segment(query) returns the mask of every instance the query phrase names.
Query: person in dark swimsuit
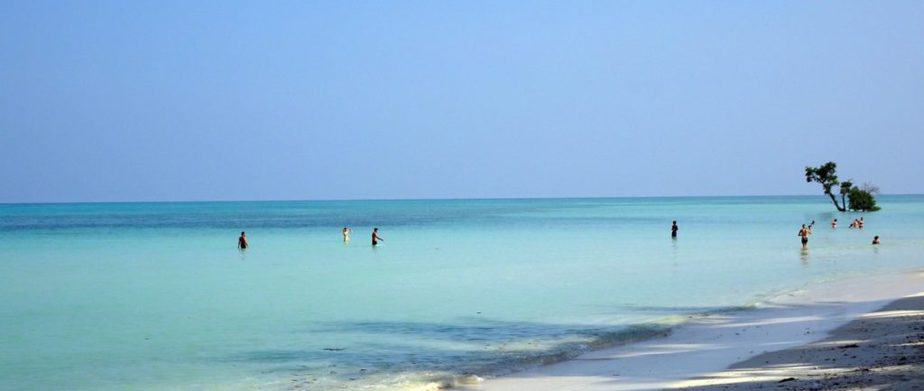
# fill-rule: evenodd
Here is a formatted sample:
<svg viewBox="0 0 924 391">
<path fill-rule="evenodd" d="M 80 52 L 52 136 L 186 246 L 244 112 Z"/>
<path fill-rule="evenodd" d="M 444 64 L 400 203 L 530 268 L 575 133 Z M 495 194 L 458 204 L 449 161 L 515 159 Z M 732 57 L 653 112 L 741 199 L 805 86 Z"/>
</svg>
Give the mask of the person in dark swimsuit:
<svg viewBox="0 0 924 391">
<path fill-rule="evenodd" d="M 876 236 L 875 236 L 872 242 L 873 245 L 879 245 L 880 243 L 880 239 L 878 235 Z"/>
<path fill-rule="evenodd" d="M 238 248 L 241 250 L 246 250 L 248 246 L 248 243 L 245 232 L 242 231 L 238 241 Z"/>
<path fill-rule="evenodd" d="M 373 246 L 377 246 L 379 241 L 384 241 L 378 234 L 378 228 L 374 228 L 371 238 Z"/>
<path fill-rule="evenodd" d="M 676 221 L 677 220 L 673 221 L 671 229 L 671 237 L 676 239 L 677 237 L 677 233 L 679 229 Z"/>
<path fill-rule="evenodd" d="M 807 228 L 805 224 L 803 224 L 798 234 L 801 238 L 802 247 L 804 248 L 807 247 L 808 239 L 808 237 L 811 233 L 811 231 Z"/>
</svg>

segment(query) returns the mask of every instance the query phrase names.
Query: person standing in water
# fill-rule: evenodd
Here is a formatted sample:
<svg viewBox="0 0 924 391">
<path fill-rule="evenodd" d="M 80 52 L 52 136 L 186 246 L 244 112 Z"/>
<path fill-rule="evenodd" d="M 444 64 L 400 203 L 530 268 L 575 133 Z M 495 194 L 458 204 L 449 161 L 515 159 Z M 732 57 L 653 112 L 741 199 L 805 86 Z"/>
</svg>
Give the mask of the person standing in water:
<svg viewBox="0 0 924 391">
<path fill-rule="evenodd" d="M 238 240 L 238 248 L 241 250 L 246 250 L 248 247 L 248 242 L 246 236 L 246 234 L 243 230 Z"/>
<path fill-rule="evenodd" d="M 808 237 L 811 233 L 811 231 L 807 228 L 805 224 L 803 224 L 798 234 L 801 238 L 802 247 L 806 249 L 808 242 Z"/>
<path fill-rule="evenodd" d="M 831 225 L 832 229 L 836 229 L 837 227 L 838 222 L 837 218 L 834 218 L 831 223 Z"/>
<path fill-rule="evenodd" d="M 873 238 L 872 245 L 879 245 L 880 243 L 880 237 L 877 235 Z"/>
<path fill-rule="evenodd" d="M 342 229 L 343 241 L 345 242 L 349 242 L 350 240 L 351 230 L 352 232 L 351 228 L 347 227 L 345 227 Z"/>
<path fill-rule="evenodd" d="M 860 217 L 857 221 L 857 227 L 858 229 L 862 229 L 864 226 L 864 222 L 863 217 Z"/>
<path fill-rule="evenodd" d="M 677 223 L 675 219 L 672 224 L 671 231 L 671 237 L 674 239 L 678 238 L 677 237 L 677 233 L 679 229 Z"/>
<path fill-rule="evenodd" d="M 378 228 L 374 228 L 371 236 L 372 246 L 377 246 L 379 241 L 384 241 L 378 234 Z"/>
</svg>

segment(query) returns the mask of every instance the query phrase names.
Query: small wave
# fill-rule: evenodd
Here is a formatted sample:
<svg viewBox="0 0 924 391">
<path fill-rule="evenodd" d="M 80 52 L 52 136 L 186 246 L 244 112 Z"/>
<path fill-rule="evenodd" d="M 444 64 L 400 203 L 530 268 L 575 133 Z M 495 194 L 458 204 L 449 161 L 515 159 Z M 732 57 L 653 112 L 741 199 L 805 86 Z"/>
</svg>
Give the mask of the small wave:
<svg viewBox="0 0 924 391">
<path fill-rule="evenodd" d="M 572 359 L 586 352 L 603 349 L 669 335 L 673 327 L 697 316 L 687 315 L 681 316 L 677 315 L 655 322 L 627 326 L 615 331 L 585 331 L 582 340 L 558 344 L 547 350 L 540 351 L 514 350 L 514 354 L 508 354 L 493 363 L 469 364 L 461 363 L 451 370 L 441 371 L 425 371 L 413 373 L 405 373 L 381 383 L 367 389 L 395 389 L 405 391 L 430 391 L 448 389 L 480 383 L 484 379 L 506 375 L 533 367 L 552 364 Z"/>
<path fill-rule="evenodd" d="M 383 386 L 387 389 L 395 389 L 403 391 L 429 391 L 450 389 L 462 386 L 480 383 L 486 378 L 494 378 L 540 366 L 553 364 L 573 359 L 588 352 L 611 348 L 668 336 L 674 330 L 692 320 L 727 313 L 753 310 L 759 308 L 759 302 L 755 301 L 746 305 L 722 307 L 698 308 L 693 311 L 666 317 L 652 322 L 630 325 L 615 331 L 590 330 L 585 332 L 587 340 L 559 344 L 548 350 L 524 354 L 518 357 L 510 357 L 491 364 L 465 368 L 458 371 L 434 373 L 420 373 L 408 376 L 402 376 L 403 381 Z"/>
</svg>

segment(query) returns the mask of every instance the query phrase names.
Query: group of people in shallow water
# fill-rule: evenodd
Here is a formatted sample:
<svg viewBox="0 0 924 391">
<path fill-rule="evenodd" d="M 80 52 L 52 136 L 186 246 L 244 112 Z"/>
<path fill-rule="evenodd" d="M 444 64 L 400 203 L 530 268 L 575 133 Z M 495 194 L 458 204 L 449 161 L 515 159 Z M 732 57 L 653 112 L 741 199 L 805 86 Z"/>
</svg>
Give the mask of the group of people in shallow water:
<svg viewBox="0 0 924 391">
<path fill-rule="evenodd" d="M 864 221 L 862 216 L 859 218 L 854 220 L 849 226 L 849 228 L 854 229 L 854 228 L 858 229 L 862 229 L 864 225 Z M 832 220 L 831 225 L 832 228 L 837 228 L 838 222 L 836 218 Z"/>
<path fill-rule="evenodd" d="M 815 222 L 814 219 L 809 225 L 803 224 L 797 235 L 801 238 L 802 247 L 805 248 L 808 246 L 808 238 L 812 233 Z M 371 234 L 371 242 L 372 246 L 376 246 L 381 242 L 385 240 L 378 235 L 379 229 L 375 227 Z M 245 251 L 249 245 L 247 240 L 246 233 L 242 231 L 238 241 L 238 248 Z M 348 243 L 351 239 L 352 230 L 349 226 L 342 229 L 343 242 Z M 851 222 L 850 228 L 862 229 L 864 225 L 863 216 Z M 679 228 L 676 220 L 673 220 L 671 228 L 671 235 L 672 239 L 676 239 L 678 234 Z M 831 223 L 831 229 L 837 229 L 838 221 L 835 217 Z M 880 239 L 878 235 L 873 238 L 872 244 L 876 245 L 880 244 Z"/>
<path fill-rule="evenodd" d="M 238 249 L 242 250 L 246 250 L 249 245 L 246 235 L 245 231 L 242 231 L 238 240 Z M 379 228 L 375 227 L 373 230 L 371 236 L 371 240 L 372 246 L 377 246 L 381 242 L 385 240 L 378 234 Z M 352 231 L 352 229 L 348 227 L 344 227 L 342 230 L 342 234 L 344 243 L 350 242 L 350 238 Z"/>
<path fill-rule="evenodd" d="M 378 235 L 379 228 L 375 227 L 373 230 L 371 236 L 371 240 L 372 246 L 377 246 L 380 242 L 385 240 Z M 344 227 L 342 230 L 343 242 L 346 243 L 350 242 L 351 238 L 350 237 L 352 233 L 352 229 L 348 227 Z"/>
<path fill-rule="evenodd" d="M 814 219 L 809 225 L 803 224 L 797 235 L 800 237 L 803 249 L 808 246 L 808 238 L 812 233 L 813 226 L 815 225 Z M 863 217 L 856 219 L 850 224 L 849 228 L 854 229 L 863 229 L 864 225 Z M 873 239 L 872 244 L 875 245 L 880 245 L 880 238 L 877 234 Z M 838 223 L 838 219 L 834 218 L 831 223 L 831 228 L 836 230 Z"/>
</svg>

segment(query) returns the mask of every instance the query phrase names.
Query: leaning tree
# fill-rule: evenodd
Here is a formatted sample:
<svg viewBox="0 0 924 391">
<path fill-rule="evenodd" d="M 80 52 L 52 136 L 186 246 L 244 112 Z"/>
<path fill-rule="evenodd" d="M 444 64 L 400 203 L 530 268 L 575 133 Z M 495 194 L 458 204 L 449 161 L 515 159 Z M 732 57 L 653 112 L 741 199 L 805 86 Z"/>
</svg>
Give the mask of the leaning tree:
<svg viewBox="0 0 924 391">
<path fill-rule="evenodd" d="M 836 164 L 833 162 L 828 162 L 818 167 L 805 167 L 805 177 L 807 182 L 817 182 L 821 184 L 825 194 L 829 196 L 837 209 L 843 213 L 849 209 L 856 211 L 876 211 L 880 209 L 875 200 L 873 193 L 878 193 L 878 187 L 868 184 L 864 184 L 862 188 L 854 187 L 852 181 L 839 182 L 836 173 Z M 834 193 L 836 187 L 842 201 L 839 204 Z"/>
<path fill-rule="evenodd" d="M 847 206 L 845 198 L 852 186 L 852 183 L 848 181 L 841 183 L 836 174 L 836 163 L 832 162 L 828 162 L 818 167 L 805 167 L 805 174 L 806 182 L 817 182 L 821 184 L 825 194 L 829 196 L 834 204 L 838 211 L 845 212 Z M 841 204 L 839 204 L 834 193 L 833 193 L 835 186 L 839 186 L 838 192 L 841 196 Z"/>
</svg>

